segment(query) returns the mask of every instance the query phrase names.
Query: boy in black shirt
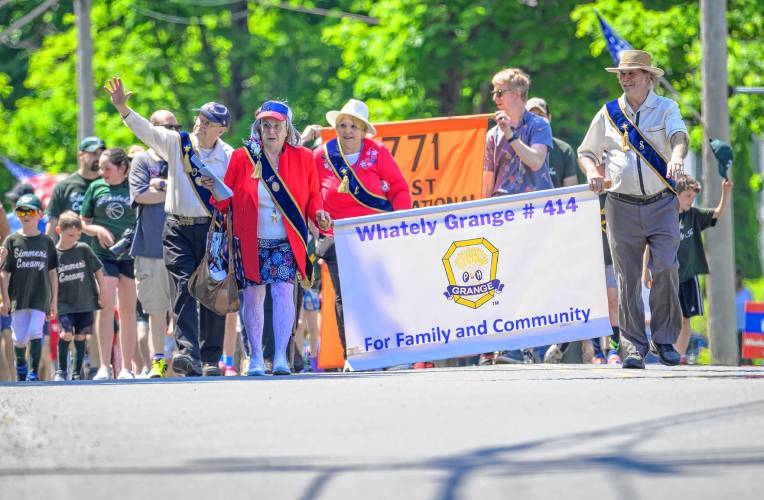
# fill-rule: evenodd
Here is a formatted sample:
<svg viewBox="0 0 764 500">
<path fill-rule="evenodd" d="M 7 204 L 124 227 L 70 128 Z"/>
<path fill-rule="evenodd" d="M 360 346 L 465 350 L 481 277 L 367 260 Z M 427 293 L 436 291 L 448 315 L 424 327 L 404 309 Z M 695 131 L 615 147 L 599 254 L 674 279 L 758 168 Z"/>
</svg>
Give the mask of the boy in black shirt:
<svg viewBox="0 0 764 500">
<path fill-rule="evenodd" d="M 80 380 L 86 343 L 86 335 L 92 334 L 94 311 L 100 309 L 100 290 L 103 290 L 103 266 L 89 246 L 79 241 L 82 233 L 82 223 L 78 215 L 72 211 L 66 211 L 60 215 L 56 229 L 59 239 L 56 249 L 58 258 L 58 279 L 59 285 L 58 302 L 59 322 L 62 330 L 58 343 L 59 368 L 56 373 L 54 381 L 65 381 L 67 377 L 67 359 L 70 343 L 74 339 L 75 350 L 72 365 L 71 380 Z"/>
<path fill-rule="evenodd" d="M 678 249 L 679 275 L 679 297 L 682 313 L 681 331 L 675 346 L 681 357 L 680 364 L 687 364 L 684 358 L 690 339 L 690 317 L 704 315 L 703 301 L 698 276 L 710 272 L 705 256 L 701 232 L 709 227 L 715 226 L 717 221 L 725 212 L 728 206 L 733 183 L 727 179 L 722 179 L 722 193 L 718 206 L 713 209 L 692 207 L 694 200 L 701 191 L 701 184 L 688 174 L 677 179 L 676 189 L 679 206 L 680 244 Z M 646 251 L 643 271 L 645 286 L 650 288 L 653 283 L 647 263 L 649 251 Z"/>
<path fill-rule="evenodd" d="M 41 355 L 44 323 L 48 312 L 52 318 L 57 314 L 57 297 L 58 283 L 56 267 L 57 259 L 54 243 L 52 239 L 38 230 L 38 224 L 43 214 L 41 201 L 34 194 L 25 194 L 18 199 L 15 211 L 22 225 L 19 231 L 8 236 L 3 244 L 8 254 L 1 273 L 2 278 L 3 314 L 12 313 L 12 335 L 16 357 L 17 377 L 19 381 L 28 380 L 32 381 L 39 380 L 38 372 Z M 31 368 L 26 364 L 26 346 L 29 345 Z"/>
</svg>

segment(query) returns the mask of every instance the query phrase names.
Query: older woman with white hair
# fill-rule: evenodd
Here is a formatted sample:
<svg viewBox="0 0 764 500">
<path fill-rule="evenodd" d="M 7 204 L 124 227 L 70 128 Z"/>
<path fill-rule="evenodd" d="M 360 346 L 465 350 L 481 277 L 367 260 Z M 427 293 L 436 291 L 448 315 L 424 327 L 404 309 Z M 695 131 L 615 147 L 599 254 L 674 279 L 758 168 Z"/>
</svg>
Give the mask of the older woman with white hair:
<svg viewBox="0 0 764 500">
<path fill-rule="evenodd" d="M 294 289 L 295 279 L 307 287 L 312 279 L 312 266 L 307 256 L 308 220 L 313 221 L 320 229 L 329 229 L 332 220 L 324 209 L 310 150 L 300 146 L 301 139 L 292 122 L 292 111 L 286 103 L 279 101 L 265 101 L 257 111 L 255 121 L 251 127 L 251 136 L 244 146 L 234 151 L 224 181 L 233 191 L 233 198 L 218 201 L 219 193 L 213 192 L 213 202 L 221 211 L 233 210 L 233 235 L 239 239 L 247 287 L 243 291 L 242 316 L 251 346 L 251 355 L 247 374 L 251 376 L 265 375 L 262 344 L 264 321 L 263 305 L 266 291 L 265 286 L 270 284 L 274 308 L 273 323 L 275 342 L 273 375 L 287 375 L 291 373 L 287 360 L 286 351 L 295 318 Z"/>
<path fill-rule="evenodd" d="M 313 154 L 325 208 L 334 220 L 412 208 L 412 203 L 408 184 L 394 158 L 384 145 L 373 140 L 376 130 L 369 120 L 368 108 L 363 101 L 351 99 L 338 111 L 329 111 L 326 115 L 327 120 L 338 136 L 314 150 Z M 330 229 L 322 230 L 317 247 L 317 255 L 326 261 L 336 294 L 335 307 L 341 342 L 344 350 L 346 346 L 342 305 L 337 259 L 335 251 L 333 233 Z M 311 139 L 312 131 L 309 127 L 306 131 L 306 140 Z"/>
</svg>

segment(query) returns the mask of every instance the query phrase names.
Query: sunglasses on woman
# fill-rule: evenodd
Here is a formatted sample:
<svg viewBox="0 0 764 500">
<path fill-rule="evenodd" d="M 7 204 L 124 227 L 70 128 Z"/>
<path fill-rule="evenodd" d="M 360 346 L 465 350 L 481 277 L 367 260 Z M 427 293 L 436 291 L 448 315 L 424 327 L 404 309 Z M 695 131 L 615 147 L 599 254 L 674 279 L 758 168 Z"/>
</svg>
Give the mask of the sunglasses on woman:
<svg viewBox="0 0 764 500">
<path fill-rule="evenodd" d="M 22 217 L 35 215 L 39 212 L 38 211 L 34 209 L 24 208 L 19 208 L 15 210 L 15 212 L 18 217 Z"/>
</svg>

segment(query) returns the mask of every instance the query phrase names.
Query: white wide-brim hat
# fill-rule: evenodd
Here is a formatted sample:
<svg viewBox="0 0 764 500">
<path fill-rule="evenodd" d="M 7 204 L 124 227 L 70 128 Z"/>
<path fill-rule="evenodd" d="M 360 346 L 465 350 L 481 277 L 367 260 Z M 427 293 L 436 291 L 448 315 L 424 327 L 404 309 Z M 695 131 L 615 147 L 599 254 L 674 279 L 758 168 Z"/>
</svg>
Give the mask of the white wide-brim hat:
<svg viewBox="0 0 764 500">
<path fill-rule="evenodd" d="M 641 70 L 649 72 L 659 77 L 663 75 L 664 71 L 662 69 L 652 66 L 652 57 L 648 52 L 639 50 L 623 50 L 620 54 L 620 58 L 618 67 L 608 67 L 604 69 L 609 72 L 616 73 L 621 71 L 636 70 Z"/>
<path fill-rule="evenodd" d="M 354 99 L 350 99 L 339 111 L 333 110 L 326 113 L 326 119 L 332 128 L 336 128 L 336 121 L 338 116 L 343 115 L 351 116 L 363 122 L 367 128 L 367 132 L 372 135 L 376 135 L 376 130 L 370 122 L 368 118 L 368 107 L 364 102 Z"/>
</svg>

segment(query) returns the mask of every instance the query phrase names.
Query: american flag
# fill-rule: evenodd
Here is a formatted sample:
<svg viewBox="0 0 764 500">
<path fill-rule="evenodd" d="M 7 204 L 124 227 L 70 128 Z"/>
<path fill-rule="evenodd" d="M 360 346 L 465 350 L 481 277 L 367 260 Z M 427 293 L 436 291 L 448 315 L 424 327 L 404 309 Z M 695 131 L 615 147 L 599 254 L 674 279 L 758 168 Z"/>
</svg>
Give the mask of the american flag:
<svg viewBox="0 0 764 500">
<path fill-rule="evenodd" d="M 616 65 L 619 64 L 621 51 L 626 50 L 633 50 L 633 47 L 625 40 L 618 35 L 603 18 L 599 13 L 595 11 L 599 21 L 602 32 L 607 44 L 607 47 Z"/>
<path fill-rule="evenodd" d="M 54 175 L 46 172 L 40 172 L 21 165 L 5 157 L 0 156 L 0 160 L 4 163 L 9 172 L 20 182 L 26 182 L 33 186 L 36 194 L 46 207 L 51 196 L 53 189 L 58 182 L 66 178 L 66 174 L 58 174 Z"/>
</svg>

